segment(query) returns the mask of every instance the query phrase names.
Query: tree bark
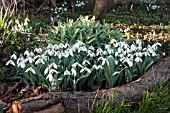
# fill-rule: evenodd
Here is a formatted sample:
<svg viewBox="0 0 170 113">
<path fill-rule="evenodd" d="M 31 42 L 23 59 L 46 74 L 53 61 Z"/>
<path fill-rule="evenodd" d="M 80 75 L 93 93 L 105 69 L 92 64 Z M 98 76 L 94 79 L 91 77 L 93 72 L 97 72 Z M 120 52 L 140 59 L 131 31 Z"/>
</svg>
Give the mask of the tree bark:
<svg viewBox="0 0 170 113">
<path fill-rule="evenodd" d="M 169 81 L 170 79 L 170 57 L 162 59 L 158 62 L 158 63 L 153 66 L 152 67 L 152 68 L 137 80 L 129 84 L 127 84 L 117 87 L 109 89 L 101 90 L 90 92 L 51 92 L 40 95 L 39 96 L 21 100 L 13 102 L 12 106 L 14 112 L 16 108 L 19 111 L 21 111 L 17 113 L 31 113 L 34 111 L 41 110 L 44 108 L 48 109 L 48 106 L 57 105 L 58 103 L 61 104 L 62 102 L 62 106 L 65 112 L 73 113 L 77 113 L 78 112 L 78 108 L 80 108 L 81 112 L 82 113 L 88 113 L 88 109 L 92 109 L 92 113 L 94 110 L 95 112 L 96 104 L 100 105 L 101 100 L 105 100 L 103 101 L 106 102 L 110 100 L 114 103 L 120 102 L 124 100 L 125 101 L 134 101 L 139 100 L 142 98 L 144 91 L 145 91 L 150 89 L 152 85 L 159 85 L 160 83 L 164 83 Z M 50 113 L 54 113 L 56 112 L 53 106 L 53 112 Z M 43 113 L 43 111 L 39 111 L 41 112 L 34 112 L 37 113 Z"/>
</svg>

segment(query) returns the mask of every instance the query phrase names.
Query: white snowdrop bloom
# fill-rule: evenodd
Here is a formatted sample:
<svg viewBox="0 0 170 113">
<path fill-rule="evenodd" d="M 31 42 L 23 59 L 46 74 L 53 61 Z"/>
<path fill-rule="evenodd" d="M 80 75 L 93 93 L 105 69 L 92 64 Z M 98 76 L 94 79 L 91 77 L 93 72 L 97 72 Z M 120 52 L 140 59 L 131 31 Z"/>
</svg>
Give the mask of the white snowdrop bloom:
<svg viewBox="0 0 170 113">
<path fill-rule="evenodd" d="M 6 66 L 10 64 L 14 66 L 15 66 L 15 64 L 12 60 L 8 60 L 10 61 L 6 62 Z"/>
<path fill-rule="evenodd" d="M 89 73 L 91 73 L 91 70 L 88 68 L 87 67 L 83 67 L 80 71 L 80 73 L 84 73 L 82 72 L 87 71 Z"/>
<path fill-rule="evenodd" d="M 80 4 L 81 4 L 82 6 L 86 4 L 82 1 Z"/>
<path fill-rule="evenodd" d="M 110 49 L 107 49 L 108 54 L 111 55 L 113 53 L 113 50 L 110 48 Z M 103 53 L 105 53 L 103 52 Z M 105 55 L 105 54 L 104 55 Z"/>
<path fill-rule="evenodd" d="M 55 50 L 47 50 L 49 56 L 53 56 L 56 52 Z"/>
<path fill-rule="evenodd" d="M 64 73 L 65 76 L 70 75 L 72 74 L 66 69 Z"/>
<path fill-rule="evenodd" d="M 131 51 L 136 51 L 136 47 L 133 43 L 131 46 Z"/>
<path fill-rule="evenodd" d="M 143 53 L 141 52 L 137 52 L 136 51 L 135 56 L 140 57 L 144 56 L 143 55 Z"/>
<path fill-rule="evenodd" d="M 14 54 L 11 56 L 11 60 L 12 59 L 16 60 L 17 58 L 18 57 Z"/>
<path fill-rule="evenodd" d="M 40 48 L 36 48 L 35 47 L 34 52 L 41 53 L 42 53 L 42 49 Z"/>
<path fill-rule="evenodd" d="M 103 54 L 103 50 L 100 48 L 98 48 L 96 54 L 98 56 Z"/>
<path fill-rule="evenodd" d="M 50 43 L 47 47 L 47 49 L 52 49 L 53 47 L 52 43 L 51 45 Z"/>
<path fill-rule="evenodd" d="M 25 59 L 22 57 L 17 59 L 17 63 L 18 67 L 25 68 Z"/>
<path fill-rule="evenodd" d="M 102 66 L 105 64 L 107 59 L 102 57 L 100 57 L 96 60 L 101 61 L 102 61 Z"/>
<path fill-rule="evenodd" d="M 74 77 L 75 75 L 76 77 L 77 73 L 74 67 L 73 69 L 72 67 L 71 72 Z"/>
<path fill-rule="evenodd" d="M 58 45 L 59 44 L 55 44 L 53 47 L 54 50 L 56 50 L 60 49 Z"/>
<path fill-rule="evenodd" d="M 2 44 L 2 41 L 0 39 L 0 44 Z"/>
<path fill-rule="evenodd" d="M 64 48 L 66 48 L 70 46 L 68 45 L 70 44 L 66 43 L 64 44 Z"/>
<path fill-rule="evenodd" d="M 36 74 L 35 70 L 31 67 L 29 68 L 24 72 L 26 73 L 30 71 L 31 72 L 34 74 Z"/>
<path fill-rule="evenodd" d="M 126 50 L 127 53 L 130 53 L 131 51 L 128 47 Z"/>
<path fill-rule="evenodd" d="M 123 50 L 121 50 L 123 49 L 119 47 L 117 50 L 118 53 L 122 53 Z"/>
<path fill-rule="evenodd" d="M 125 56 L 127 52 L 128 51 L 123 51 L 123 55 Z"/>
<path fill-rule="evenodd" d="M 72 49 L 69 49 L 68 52 L 70 56 L 74 56 Z"/>
<path fill-rule="evenodd" d="M 49 67 L 52 68 L 53 67 L 55 69 L 59 68 L 58 67 L 54 62 L 50 64 Z"/>
<path fill-rule="evenodd" d="M 130 31 L 130 28 L 127 28 L 123 31 L 126 32 Z"/>
<path fill-rule="evenodd" d="M 117 48 L 119 45 L 119 43 L 114 39 L 112 39 L 111 42 L 112 45 L 113 43 L 113 46 Z"/>
<path fill-rule="evenodd" d="M 76 62 L 73 64 L 72 63 L 72 67 L 75 68 L 78 66 L 82 68 L 82 65 L 80 63 Z"/>
<path fill-rule="evenodd" d="M 87 52 L 87 48 L 84 46 L 83 46 L 78 49 L 78 53 L 80 53 L 82 51 L 83 52 Z"/>
<path fill-rule="evenodd" d="M 25 57 L 25 62 L 28 62 L 32 64 L 35 60 L 33 60 L 35 59 L 31 57 L 27 57 L 26 59 Z"/>
<path fill-rule="evenodd" d="M 30 56 L 30 54 L 28 50 L 27 49 L 24 53 L 24 55 L 29 56 Z"/>
<path fill-rule="evenodd" d="M 142 41 L 139 39 L 137 39 L 136 42 L 136 44 L 141 45 L 142 45 Z"/>
<path fill-rule="evenodd" d="M 153 57 L 157 56 L 158 55 L 154 52 L 151 53 Z"/>
<path fill-rule="evenodd" d="M 137 50 L 141 51 L 142 50 L 142 46 L 140 44 L 137 48 Z"/>
<path fill-rule="evenodd" d="M 88 64 L 89 66 L 90 64 L 91 63 L 87 60 L 84 60 L 82 63 L 82 65 Z"/>
<path fill-rule="evenodd" d="M 47 79 L 49 79 L 50 83 L 53 79 L 53 76 L 50 72 L 46 78 Z"/>
<path fill-rule="evenodd" d="M 135 58 L 135 62 L 139 63 L 137 62 L 142 62 L 142 59 L 140 57 L 137 57 Z"/>
<path fill-rule="evenodd" d="M 91 58 L 95 57 L 95 53 L 90 50 L 87 51 L 87 56 L 90 56 Z"/>
<path fill-rule="evenodd" d="M 108 50 L 110 51 L 107 52 L 105 49 L 103 52 L 103 55 L 107 55 L 109 53 L 110 54 L 112 54 L 113 51 Z"/>
<path fill-rule="evenodd" d="M 109 44 L 105 44 L 105 49 L 110 49 L 111 47 L 111 45 Z"/>
<path fill-rule="evenodd" d="M 129 45 L 125 43 L 124 48 L 125 49 L 126 49 L 130 46 Z"/>
<path fill-rule="evenodd" d="M 64 8 L 64 11 L 67 11 L 67 8 Z"/>
<path fill-rule="evenodd" d="M 118 65 L 118 60 L 115 60 L 115 65 Z"/>
<path fill-rule="evenodd" d="M 125 42 L 119 42 L 120 47 L 123 47 L 127 44 Z"/>
<path fill-rule="evenodd" d="M 29 24 L 27 23 L 30 21 L 27 16 L 24 21 L 24 24 L 25 26 Z"/>
<path fill-rule="evenodd" d="M 45 64 L 44 60 L 40 58 L 41 59 L 38 59 L 35 63 L 35 65 L 41 64 Z"/>
<path fill-rule="evenodd" d="M 30 55 L 30 57 L 34 57 L 35 55 L 31 50 Z"/>
<path fill-rule="evenodd" d="M 91 67 L 97 70 L 103 69 L 104 68 L 100 65 L 96 66 L 98 65 L 95 64 Z"/>
<path fill-rule="evenodd" d="M 65 46 L 62 42 L 61 44 L 60 42 L 59 47 L 61 49 L 65 48 Z"/>
<path fill-rule="evenodd" d="M 48 66 L 44 71 L 44 74 L 47 74 L 49 71 L 50 70 Z"/>
<path fill-rule="evenodd" d="M 134 66 L 133 65 L 133 62 L 129 59 L 124 60 L 127 62 L 130 67 Z"/>
<path fill-rule="evenodd" d="M 64 51 L 63 55 L 62 53 L 63 57 L 68 58 L 69 56 L 69 51 L 67 50 L 65 51 Z"/>
<path fill-rule="evenodd" d="M 146 52 L 144 52 L 142 53 L 146 56 L 144 57 L 150 56 L 150 54 L 147 50 Z"/>
<path fill-rule="evenodd" d="M 89 49 L 93 51 L 95 50 L 93 46 L 90 46 Z"/>
<path fill-rule="evenodd" d="M 149 53 L 151 53 L 151 55 L 154 51 L 153 48 L 149 47 L 151 48 L 148 48 Z"/>
<path fill-rule="evenodd" d="M 116 57 L 120 54 L 118 52 L 115 52 L 115 57 Z"/>
<path fill-rule="evenodd" d="M 122 58 L 124 57 L 124 53 L 123 55 L 122 53 L 118 55 L 121 59 Z"/>
</svg>

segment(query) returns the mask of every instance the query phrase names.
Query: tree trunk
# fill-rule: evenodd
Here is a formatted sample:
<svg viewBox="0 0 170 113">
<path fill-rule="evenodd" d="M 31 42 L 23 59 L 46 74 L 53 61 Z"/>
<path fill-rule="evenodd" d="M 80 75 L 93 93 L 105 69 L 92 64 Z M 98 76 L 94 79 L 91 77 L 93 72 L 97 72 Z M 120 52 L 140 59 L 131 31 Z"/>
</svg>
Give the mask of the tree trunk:
<svg viewBox="0 0 170 113">
<path fill-rule="evenodd" d="M 96 104 L 100 105 L 100 101 L 103 100 L 106 102 L 110 100 L 114 103 L 121 102 L 122 100 L 127 101 L 132 101 L 141 99 L 143 95 L 143 92 L 150 89 L 151 85 L 159 85 L 159 83 L 164 83 L 169 81 L 170 79 L 170 57 L 162 59 L 157 63 L 151 69 L 137 80 L 129 84 L 127 84 L 117 87 L 109 89 L 95 91 L 93 92 L 51 92 L 34 97 L 17 101 L 13 102 L 12 107 L 14 112 L 16 110 L 21 110 L 21 112 L 19 113 L 32 113 L 32 112 L 37 110 L 41 110 L 44 108 L 48 109 L 48 106 L 52 106 L 53 105 L 57 106 L 59 104 L 58 103 L 62 104 L 62 108 L 63 108 L 65 112 L 73 113 L 77 113 L 78 112 L 78 108 L 80 108 L 81 112 L 82 113 L 88 113 L 88 109 L 90 109 L 94 111 L 96 107 Z M 53 106 L 53 108 L 54 112 L 50 111 L 51 113 L 55 113 L 56 112 L 54 108 Z M 37 113 L 43 113 L 43 111 L 39 111 L 41 112 L 34 112 Z M 114 92 L 114 98 L 112 95 Z"/>
</svg>

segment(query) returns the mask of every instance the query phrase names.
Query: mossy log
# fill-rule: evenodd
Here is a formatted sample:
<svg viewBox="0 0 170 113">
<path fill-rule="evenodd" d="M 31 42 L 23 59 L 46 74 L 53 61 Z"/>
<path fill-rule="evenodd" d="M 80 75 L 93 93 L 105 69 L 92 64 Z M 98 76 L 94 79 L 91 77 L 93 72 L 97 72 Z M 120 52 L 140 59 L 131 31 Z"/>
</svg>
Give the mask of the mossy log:
<svg viewBox="0 0 170 113">
<path fill-rule="evenodd" d="M 81 111 L 81 113 L 87 113 L 90 108 L 93 112 L 95 109 L 97 104 L 100 105 L 101 100 L 105 100 L 103 101 L 106 102 L 109 100 L 115 103 L 123 101 L 133 101 L 140 100 L 142 97 L 145 91 L 150 89 L 152 85 L 159 85 L 160 83 L 164 83 L 169 81 L 170 79 L 170 57 L 169 57 L 162 59 L 137 80 L 129 84 L 127 84 L 117 87 L 109 89 L 93 91 L 94 92 L 50 92 L 34 97 L 21 100 L 13 102 L 12 107 L 12 111 L 15 113 L 33 113 L 33 111 L 35 111 L 42 110 L 34 113 L 45 113 L 44 108 L 47 111 L 51 110 L 50 113 L 55 113 L 57 109 L 58 103 L 62 109 L 63 112 L 76 113 L 77 113 L 78 107 Z"/>
</svg>

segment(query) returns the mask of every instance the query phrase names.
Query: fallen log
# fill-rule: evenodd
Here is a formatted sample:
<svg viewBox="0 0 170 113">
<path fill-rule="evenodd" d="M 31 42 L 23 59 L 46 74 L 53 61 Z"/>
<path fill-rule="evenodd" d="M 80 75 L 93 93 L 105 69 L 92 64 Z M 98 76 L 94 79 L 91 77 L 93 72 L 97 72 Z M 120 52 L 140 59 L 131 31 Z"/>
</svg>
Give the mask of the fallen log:
<svg viewBox="0 0 170 113">
<path fill-rule="evenodd" d="M 114 103 L 120 102 L 124 100 L 125 101 L 132 101 L 141 99 L 143 95 L 144 91 L 148 90 L 150 89 L 152 85 L 159 85 L 160 83 L 164 83 L 169 81 L 170 79 L 170 57 L 169 57 L 167 58 L 162 59 L 137 80 L 129 84 L 127 84 L 117 87 L 109 89 L 93 91 L 94 92 L 50 92 L 34 97 L 16 101 L 12 104 L 13 108 L 13 112 L 15 113 L 33 113 L 33 111 L 36 111 L 44 109 L 48 109 L 48 107 L 53 105 L 62 104 L 63 109 L 64 107 L 64 112 L 75 113 L 79 112 L 78 111 L 78 107 L 80 109 L 81 113 L 88 113 L 89 108 L 93 111 L 95 111 L 96 106 L 97 102 L 100 105 L 101 100 L 105 100 L 103 101 L 106 102 L 110 100 Z M 39 111 L 41 112 L 34 112 L 37 113 L 43 113 L 43 111 Z M 50 113 L 56 112 L 54 109 L 53 112 L 51 110 Z M 15 110 L 19 110 L 16 112 L 14 112 Z"/>
</svg>

